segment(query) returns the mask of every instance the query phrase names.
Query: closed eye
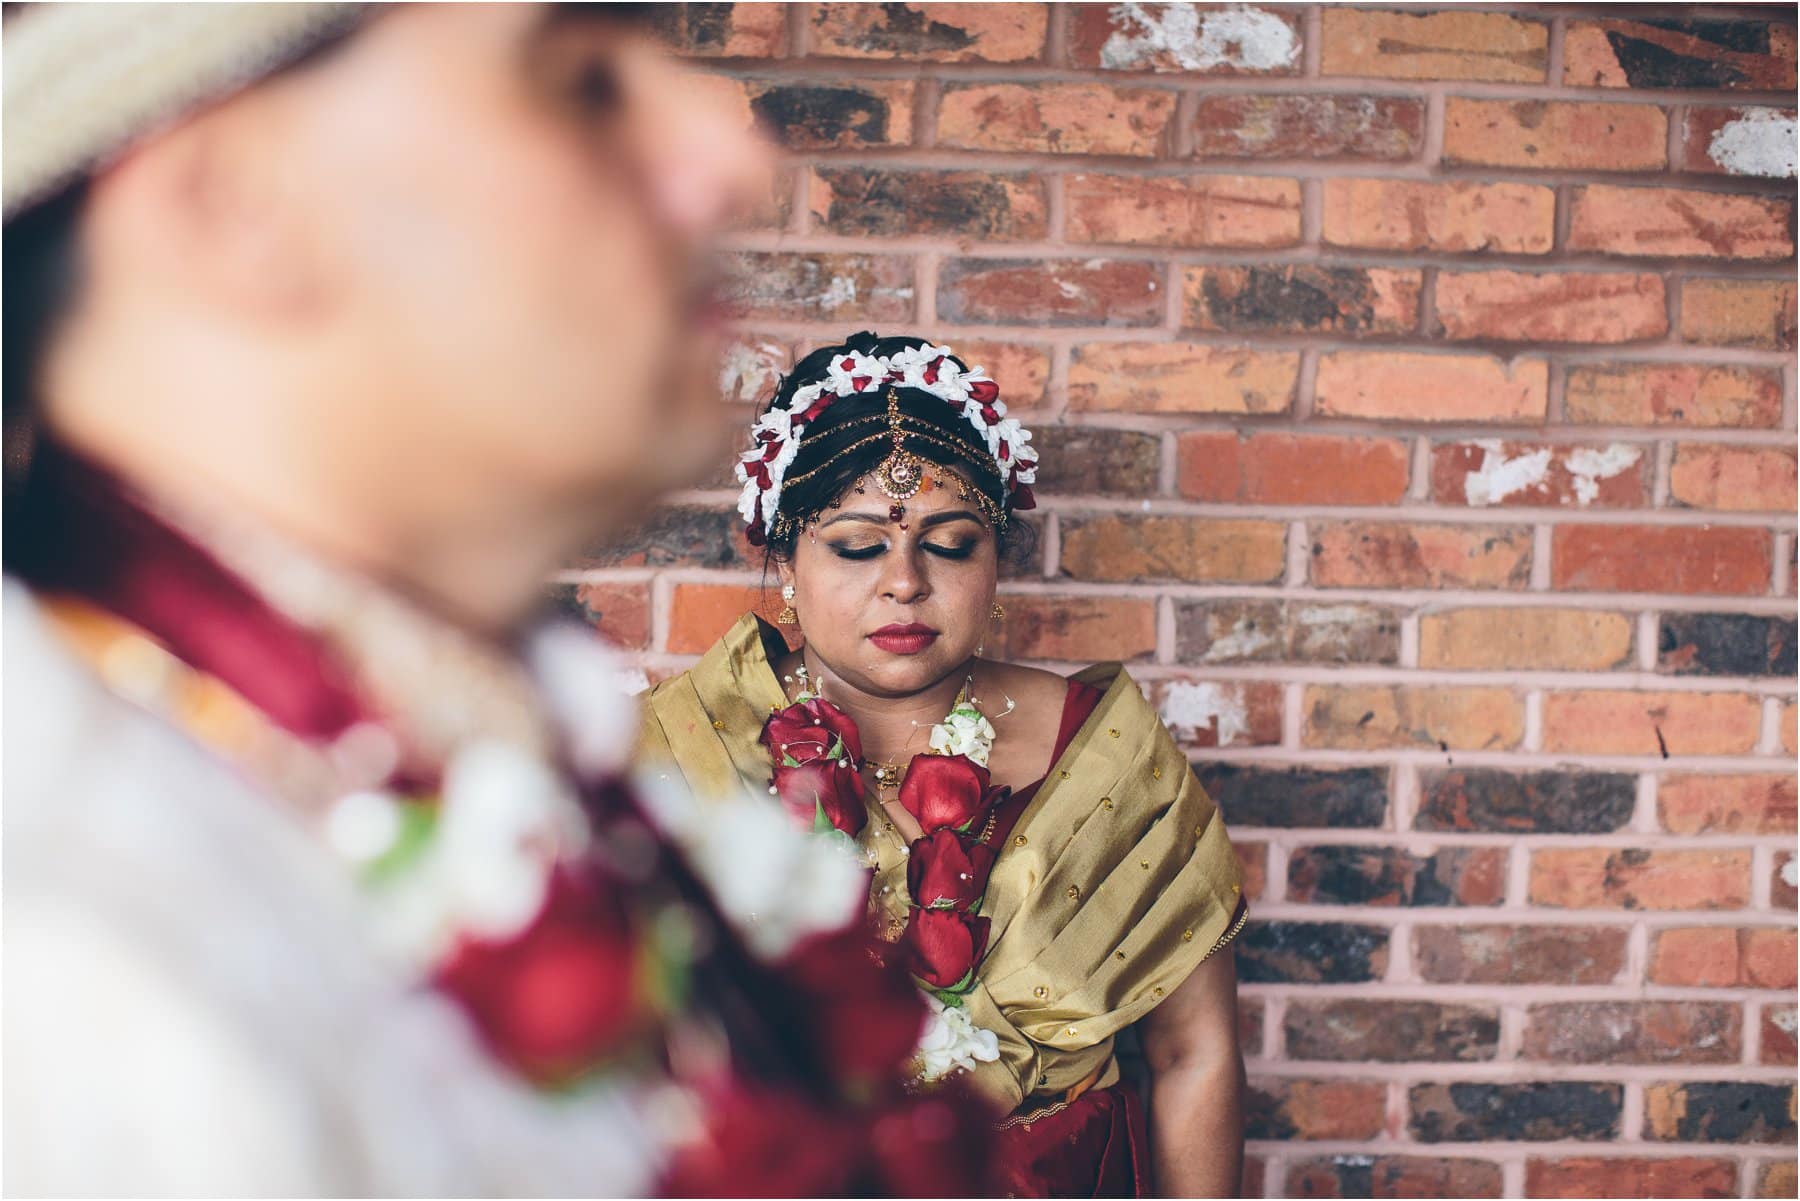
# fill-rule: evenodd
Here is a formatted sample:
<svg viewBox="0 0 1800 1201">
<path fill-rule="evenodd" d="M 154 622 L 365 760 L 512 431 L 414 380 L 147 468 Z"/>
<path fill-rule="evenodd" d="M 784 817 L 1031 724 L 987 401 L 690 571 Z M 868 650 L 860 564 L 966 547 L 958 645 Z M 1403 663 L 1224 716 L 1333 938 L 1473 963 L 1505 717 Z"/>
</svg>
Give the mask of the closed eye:
<svg viewBox="0 0 1800 1201">
<path fill-rule="evenodd" d="M 865 545 L 856 545 L 841 543 L 827 543 L 833 553 L 846 560 L 859 561 L 869 560 L 879 556 L 886 550 L 885 544 L 877 542 Z"/>
<path fill-rule="evenodd" d="M 920 544 L 926 551 L 938 557 L 953 560 L 964 560 L 969 558 L 974 552 L 977 543 L 971 541 L 948 545 L 941 545 L 928 542 Z"/>
</svg>

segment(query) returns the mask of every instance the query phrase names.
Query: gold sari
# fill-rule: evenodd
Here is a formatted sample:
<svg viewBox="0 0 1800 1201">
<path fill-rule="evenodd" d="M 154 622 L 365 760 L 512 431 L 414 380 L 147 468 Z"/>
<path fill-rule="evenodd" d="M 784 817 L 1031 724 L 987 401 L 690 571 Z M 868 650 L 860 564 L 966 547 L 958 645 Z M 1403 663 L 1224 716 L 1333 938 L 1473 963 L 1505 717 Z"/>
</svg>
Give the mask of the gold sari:
<svg viewBox="0 0 1800 1201">
<path fill-rule="evenodd" d="M 975 1083 L 1011 1110 L 1048 1103 L 1088 1086 L 1104 1087 L 1118 1079 L 1112 1046 L 1115 1033 L 1142 1018 L 1235 935 L 1244 921 L 1239 868 L 1222 820 L 1154 710 L 1119 663 L 1091 666 L 1073 678 L 1102 691 L 1101 700 L 1052 768 L 1011 831 L 992 871 L 981 910 L 992 921 L 989 945 L 965 1004 L 974 1023 L 998 1035 L 1001 1058 L 974 1069 Z M 654 688 L 645 707 L 643 760 L 677 767 L 695 793 L 704 797 L 746 787 L 766 794 L 772 762 L 758 740 L 769 715 L 789 703 L 770 661 L 782 645 L 779 634 L 753 615 L 745 615 L 691 670 Z M 869 796 L 870 818 L 859 841 L 877 865 L 870 902 L 888 937 L 897 937 L 907 909 L 905 844 Z"/>
</svg>

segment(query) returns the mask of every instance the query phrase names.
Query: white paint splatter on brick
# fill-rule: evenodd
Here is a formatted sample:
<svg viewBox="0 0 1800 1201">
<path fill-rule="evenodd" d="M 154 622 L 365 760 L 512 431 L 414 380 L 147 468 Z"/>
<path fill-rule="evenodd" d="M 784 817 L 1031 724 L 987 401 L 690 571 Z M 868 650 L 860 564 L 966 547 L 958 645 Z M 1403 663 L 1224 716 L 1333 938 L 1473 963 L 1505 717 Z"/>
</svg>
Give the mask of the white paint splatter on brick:
<svg viewBox="0 0 1800 1201">
<path fill-rule="evenodd" d="M 1084 290 L 1075 284 L 1067 280 L 1057 280 L 1057 286 L 1059 291 L 1064 298 L 1074 300 L 1084 295 Z"/>
<path fill-rule="evenodd" d="M 1769 1020 L 1777 1027 L 1790 1034 L 1794 1034 L 1800 1025 L 1800 1015 L 1793 1009 L 1769 1011 Z"/>
<path fill-rule="evenodd" d="M 821 307 L 832 307 L 856 302 L 857 296 L 857 283 L 853 277 L 841 275 L 834 275 L 826 289 L 820 296 L 818 302 Z"/>
<path fill-rule="evenodd" d="M 1291 65 L 1299 54 L 1299 40 L 1289 23 L 1264 10 L 1239 6 L 1202 13 L 1193 3 L 1172 3 L 1161 6 L 1161 14 L 1153 14 L 1145 4 L 1132 2 L 1116 4 L 1110 12 L 1116 29 L 1101 49 L 1101 65 L 1110 69 L 1134 69 L 1162 55 L 1183 70 L 1199 70 L 1228 67 L 1250 70 L 1271 70 Z M 1133 27 L 1142 32 L 1125 32 Z"/>
<path fill-rule="evenodd" d="M 1779 873 L 1782 880 L 1791 887 L 1800 887 L 1800 860 L 1791 859 L 1782 865 Z"/>
<path fill-rule="evenodd" d="M 772 384 L 779 371 L 773 365 L 786 357 L 783 349 L 773 342 L 734 343 L 727 347 L 722 357 L 719 379 L 720 396 L 727 400 L 746 402 L 759 400 L 767 387 Z"/>
<path fill-rule="evenodd" d="M 1772 178 L 1793 178 L 1796 174 L 1796 122 L 1794 117 L 1775 109 L 1748 109 L 1740 116 L 1728 122 L 1714 133 L 1707 148 L 1708 157 L 1731 174 Z"/>
<path fill-rule="evenodd" d="M 1161 707 L 1162 721 L 1181 739 L 1192 738 L 1197 731 L 1214 729 L 1218 747 L 1226 747 L 1250 729 L 1244 699 L 1238 689 L 1212 682 L 1179 682 L 1169 686 Z"/>
<path fill-rule="evenodd" d="M 1252 618 L 1239 617 L 1228 632 L 1213 641 L 1206 651 L 1205 659 L 1214 661 L 1250 657 L 1262 649 L 1275 645 L 1276 640 L 1266 631 L 1257 627 Z"/>
<path fill-rule="evenodd" d="M 1516 458 L 1508 458 L 1501 443 L 1497 441 L 1480 441 L 1472 444 L 1485 452 L 1481 464 L 1464 478 L 1464 487 L 1467 504 L 1478 507 L 1498 504 L 1510 495 L 1541 484 L 1546 480 L 1553 453 L 1547 449 L 1531 452 Z"/>
<path fill-rule="evenodd" d="M 1585 505 L 1596 499 L 1599 493 L 1599 481 L 1615 477 L 1635 465 L 1642 457 L 1642 448 L 1627 444 L 1615 443 L 1601 448 L 1581 447 L 1569 452 L 1564 459 L 1564 463 L 1572 478 L 1575 495 L 1580 504 Z"/>
</svg>

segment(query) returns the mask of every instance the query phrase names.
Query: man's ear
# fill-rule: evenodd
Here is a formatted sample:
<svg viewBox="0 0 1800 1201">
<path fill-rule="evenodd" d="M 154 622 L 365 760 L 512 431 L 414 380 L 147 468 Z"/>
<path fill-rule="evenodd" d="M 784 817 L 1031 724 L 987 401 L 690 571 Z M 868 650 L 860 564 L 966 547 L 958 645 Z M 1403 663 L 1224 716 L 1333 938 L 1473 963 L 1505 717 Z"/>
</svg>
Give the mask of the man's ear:
<svg viewBox="0 0 1800 1201">
<path fill-rule="evenodd" d="M 210 308 L 234 320 L 284 323 L 313 317 L 326 299 L 324 262 L 316 253 L 300 190 L 292 185 L 292 166 L 283 161 L 279 111 L 253 90 L 208 109 L 136 145 L 97 174 L 90 189 L 91 247 L 98 263 L 112 255 L 126 256 L 132 276 L 175 302 Z"/>
</svg>

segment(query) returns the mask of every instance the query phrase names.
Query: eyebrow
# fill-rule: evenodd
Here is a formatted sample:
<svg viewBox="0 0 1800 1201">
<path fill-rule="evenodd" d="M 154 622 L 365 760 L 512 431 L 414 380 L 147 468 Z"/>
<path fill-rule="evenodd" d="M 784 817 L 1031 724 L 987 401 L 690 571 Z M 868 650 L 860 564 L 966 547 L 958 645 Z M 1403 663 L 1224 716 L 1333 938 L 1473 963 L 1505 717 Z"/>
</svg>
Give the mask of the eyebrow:
<svg viewBox="0 0 1800 1201">
<path fill-rule="evenodd" d="M 947 510 L 931 514 L 921 519 L 918 523 L 921 528 L 932 528 L 953 522 L 966 520 L 983 524 L 977 514 L 967 510 Z M 843 522 L 858 522 L 876 525 L 886 525 L 889 521 L 888 517 L 862 513 L 844 513 L 820 524 L 820 529 Z"/>
</svg>

